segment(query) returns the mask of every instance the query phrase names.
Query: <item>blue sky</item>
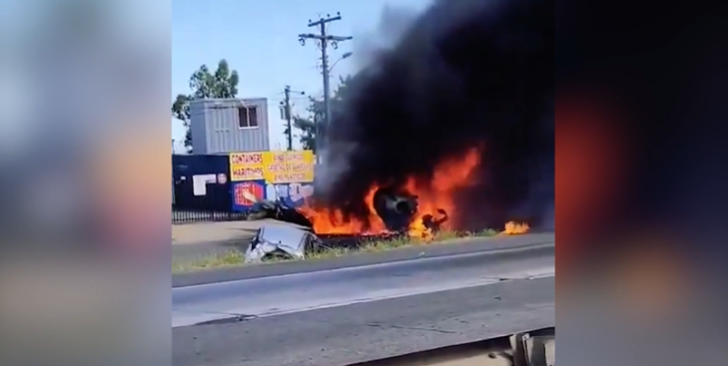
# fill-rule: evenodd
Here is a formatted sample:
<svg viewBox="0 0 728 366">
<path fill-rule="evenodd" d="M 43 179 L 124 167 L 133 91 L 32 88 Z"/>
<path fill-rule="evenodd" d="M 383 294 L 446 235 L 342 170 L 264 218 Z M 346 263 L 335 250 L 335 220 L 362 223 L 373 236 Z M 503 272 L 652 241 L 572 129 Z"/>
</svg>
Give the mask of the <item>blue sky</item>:
<svg viewBox="0 0 728 366">
<path fill-rule="evenodd" d="M 354 40 L 341 43 L 337 51 L 333 49 L 329 60 L 334 61 L 347 52 L 354 52 L 353 56 L 338 62 L 332 71 L 332 80 L 354 72 L 366 62 L 366 54 L 371 45 L 387 41 L 387 27 L 381 20 L 386 7 L 409 16 L 420 12 L 429 4 L 430 0 L 353 0 L 345 1 L 323 0 L 174 0 L 172 14 L 172 99 L 176 94 L 189 92 L 188 82 L 190 74 L 204 63 L 214 69 L 219 60 L 224 58 L 240 74 L 239 97 L 265 97 L 269 99 L 269 114 L 271 129 L 271 148 L 285 148 L 284 121 L 279 118 L 278 105 L 283 98 L 283 88 L 287 84 L 294 89 L 315 96 L 321 96 L 323 90 L 319 65 L 320 52 L 313 42 L 307 42 L 306 47 L 300 44 L 297 35 L 301 33 L 315 33 L 316 29 L 307 27 L 308 20 L 341 12 L 342 20 L 328 24 L 330 35 L 353 36 Z M 183 141 L 184 129 L 180 121 L 172 121 L 172 139 Z M 294 112 L 303 114 L 306 106 L 306 98 L 299 95 L 294 98 Z"/>
</svg>

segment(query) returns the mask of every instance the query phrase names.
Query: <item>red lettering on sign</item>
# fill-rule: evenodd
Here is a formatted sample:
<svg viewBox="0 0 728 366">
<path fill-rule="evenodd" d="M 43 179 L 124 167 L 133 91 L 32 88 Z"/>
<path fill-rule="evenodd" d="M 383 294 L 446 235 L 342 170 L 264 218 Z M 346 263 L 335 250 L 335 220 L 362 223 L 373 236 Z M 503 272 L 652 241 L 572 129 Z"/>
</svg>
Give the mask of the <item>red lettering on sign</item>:
<svg viewBox="0 0 728 366">
<path fill-rule="evenodd" d="M 306 174 L 302 172 L 293 172 L 289 173 L 279 173 L 274 175 L 274 177 L 275 181 L 280 182 L 298 182 L 306 180 Z"/>
<path fill-rule="evenodd" d="M 247 154 L 233 154 L 231 160 L 232 160 L 232 164 L 237 165 L 245 165 L 262 164 L 263 160 L 263 156 L 262 153 L 249 153 L 251 154 L 245 153 Z"/>
<path fill-rule="evenodd" d="M 243 179 L 248 178 L 260 179 L 263 175 L 263 168 L 234 168 L 232 171 L 233 175 L 238 179 L 243 178 Z"/>
</svg>

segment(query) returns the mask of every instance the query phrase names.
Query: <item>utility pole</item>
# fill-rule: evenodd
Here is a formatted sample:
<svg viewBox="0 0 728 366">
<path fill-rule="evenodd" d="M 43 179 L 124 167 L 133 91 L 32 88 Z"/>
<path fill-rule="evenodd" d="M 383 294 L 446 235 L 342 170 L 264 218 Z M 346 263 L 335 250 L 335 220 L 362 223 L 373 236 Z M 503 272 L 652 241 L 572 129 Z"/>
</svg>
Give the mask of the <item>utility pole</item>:
<svg viewBox="0 0 728 366">
<path fill-rule="evenodd" d="M 333 17 L 327 14 L 325 19 L 323 17 L 316 21 L 309 20 L 308 27 L 319 27 L 319 34 L 299 34 L 299 40 L 304 47 L 307 39 L 313 39 L 318 41 L 321 53 L 324 95 L 325 117 L 323 127 L 321 123 L 317 123 L 316 128 L 316 154 L 318 163 L 322 163 L 323 131 L 327 130 L 331 121 L 330 88 L 330 73 L 328 61 L 328 49 L 329 41 L 334 49 L 338 49 L 338 43 L 344 41 L 350 40 L 354 37 L 348 36 L 336 36 L 327 34 L 326 29 L 326 25 L 331 22 L 337 21 L 342 19 L 339 12 Z"/>
<path fill-rule="evenodd" d="M 285 96 L 285 118 L 287 122 L 287 136 L 288 150 L 290 151 L 294 150 L 292 145 L 293 143 L 292 135 L 293 137 L 292 128 L 292 121 L 290 101 L 290 92 L 291 90 L 289 85 L 286 85 L 284 90 Z"/>
<path fill-rule="evenodd" d="M 285 99 L 281 103 L 281 118 L 286 120 L 287 126 L 287 147 L 289 151 L 293 151 L 293 144 L 292 117 L 290 97 L 291 92 L 298 93 L 304 95 L 305 93 L 301 91 L 293 91 L 289 85 L 285 85 L 284 91 Z"/>
</svg>

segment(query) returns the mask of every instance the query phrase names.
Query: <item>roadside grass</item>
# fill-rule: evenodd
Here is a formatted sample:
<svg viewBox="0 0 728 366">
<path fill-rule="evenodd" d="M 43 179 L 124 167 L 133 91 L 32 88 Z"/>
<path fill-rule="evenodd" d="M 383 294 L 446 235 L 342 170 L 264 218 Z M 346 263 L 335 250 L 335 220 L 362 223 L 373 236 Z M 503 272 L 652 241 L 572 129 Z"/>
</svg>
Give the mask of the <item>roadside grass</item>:
<svg viewBox="0 0 728 366">
<path fill-rule="evenodd" d="M 236 267 L 240 266 L 244 264 L 244 253 L 236 249 L 230 249 L 208 254 L 204 256 L 192 259 L 178 259 L 172 258 L 172 273 L 183 273 L 209 269 Z"/>
<path fill-rule="evenodd" d="M 490 237 L 498 234 L 497 230 L 485 230 L 476 232 L 443 231 L 436 234 L 433 238 L 425 239 L 406 237 L 399 237 L 385 240 L 379 239 L 369 242 L 358 248 L 345 248 L 337 247 L 325 248 L 318 252 L 309 254 L 305 260 L 316 260 L 336 258 L 359 253 L 370 253 L 383 252 L 405 247 L 433 245 L 444 244 L 455 239 L 479 237 Z M 243 251 L 230 249 L 190 260 L 172 260 L 172 274 L 192 272 L 209 269 L 215 269 L 235 267 L 246 265 Z M 268 263 L 287 261 L 281 259 L 277 259 L 265 262 Z"/>
</svg>

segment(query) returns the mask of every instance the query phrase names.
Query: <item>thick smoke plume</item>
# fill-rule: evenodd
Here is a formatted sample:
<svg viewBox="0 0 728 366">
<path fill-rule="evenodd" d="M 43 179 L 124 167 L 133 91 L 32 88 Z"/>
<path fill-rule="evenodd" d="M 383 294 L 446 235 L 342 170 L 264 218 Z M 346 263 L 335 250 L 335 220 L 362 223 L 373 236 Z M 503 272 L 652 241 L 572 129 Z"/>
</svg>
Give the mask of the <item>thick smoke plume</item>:
<svg viewBox="0 0 728 366">
<path fill-rule="evenodd" d="M 459 228 L 498 227 L 511 220 L 527 220 L 532 226 L 553 226 L 554 171 L 554 2 L 541 0 L 442 0 L 434 3 L 408 30 L 393 49 L 382 52 L 379 60 L 355 76 L 344 113 L 333 118 L 327 138 L 324 185 L 317 187 L 317 198 L 354 216 L 366 212 L 362 201 L 371 184 L 396 184 L 413 175 L 424 178 L 431 176 L 436 165 L 445 159 L 460 156 L 473 147 L 482 146 L 481 164 L 473 179 L 477 184 L 458 193 Z"/>
</svg>

